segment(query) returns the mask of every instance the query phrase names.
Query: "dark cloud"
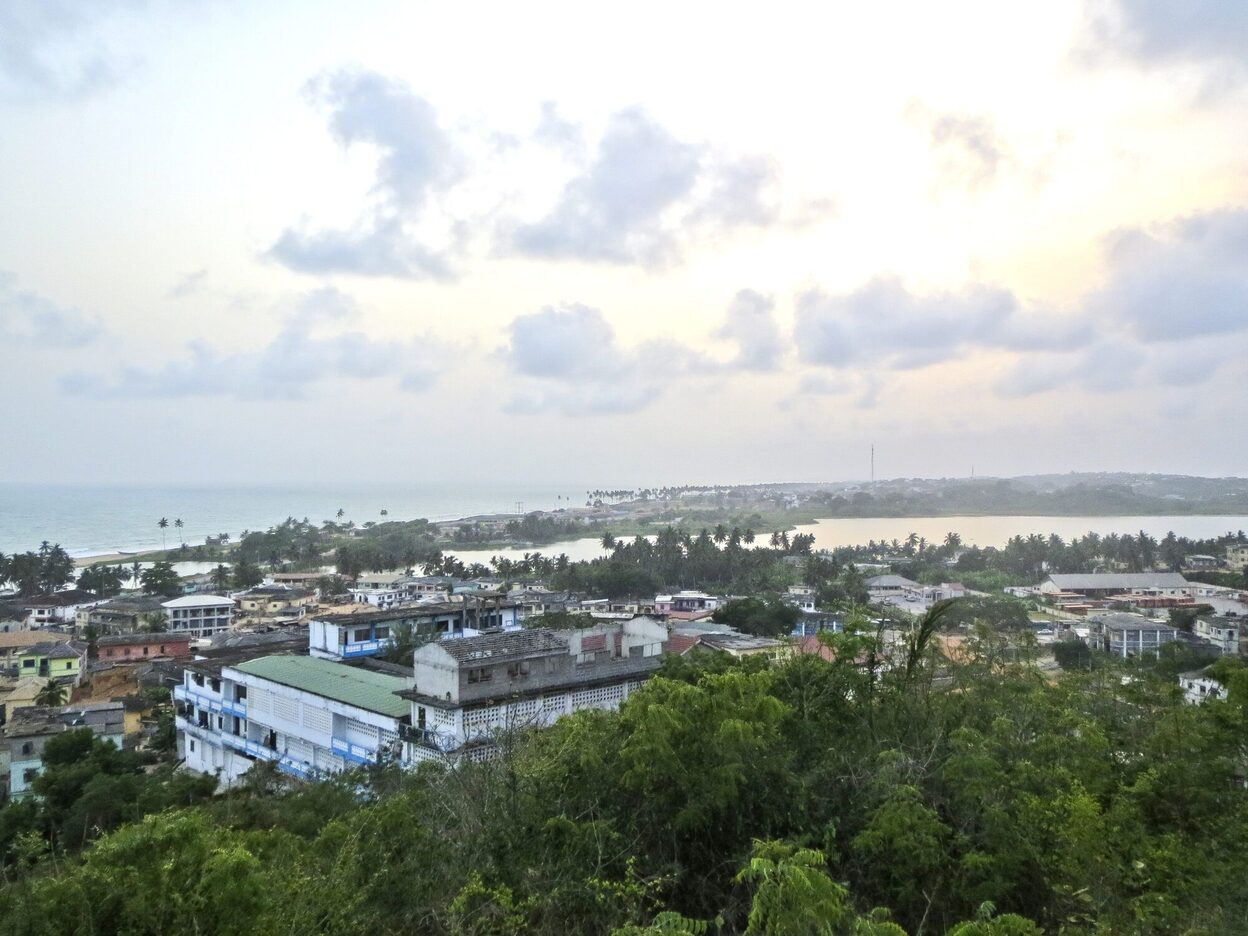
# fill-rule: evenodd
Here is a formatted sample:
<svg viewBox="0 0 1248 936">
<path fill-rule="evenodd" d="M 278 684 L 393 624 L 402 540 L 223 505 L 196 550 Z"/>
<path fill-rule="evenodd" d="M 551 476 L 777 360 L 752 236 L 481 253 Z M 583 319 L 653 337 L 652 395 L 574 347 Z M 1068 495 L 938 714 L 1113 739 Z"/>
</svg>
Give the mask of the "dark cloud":
<svg viewBox="0 0 1248 936">
<path fill-rule="evenodd" d="M 97 318 L 85 314 L 76 308 L 61 306 L 34 292 L 18 289 L 16 275 L 0 270 L 0 347 L 17 345 L 38 348 L 72 349 L 92 344 L 104 333 Z"/>
<path fill-rule="evenodd" d="M 734 369 L 763 372 L 776 370 L 788 344 L 775 319 L 773 298 L 747 289 L 738 292 L 729 307 L 724 324 L 715 337 L 736 343 L 738 350 L 736 356 L 729 366 Z"/>
<path fill-rule="evenodd" d="M 567 184 L 550 214 L 534 223 L 514 225 L 508 235 L 513 251 L 533 257 L 640 265 L 655 269 L 677 262 L 695 229 L 713 234 L 745 226 L 769 225 L 777 216 L 777 171 L 772 161 L 761 157 L 734 159 L 712 157 L 705 147 L 681 141 L 642 110 L 634 108 L 613 114 L 594 155 L 583 172 Z"/>
<path fill-rule="evenodd" d="M 79 99 L 112 88 L 131 66 L 117 57 L 96 35 L 96 24 L 120 12 L 141 8 L 145 4 L 138 0 L 6 0 L 0 6 L 0 96 L 20 100 Z"/>
<path fill-rule="evenodd" d="M 245 400 L 294 400 L 303 398 L 312 386 L 331 379 L 394 379 L 401 389 L 417 392 L 428 388 L 438 376 L 430 343 L 399 339 L 375 339 L 362 332 L 316 333 L 319 326 L 355 316 L 355 301 L 332 286 L 302 296 L 294 304 L 281 331 L 266 344 L 254 350 L 224 353 L 205 340 L 188 343 L 187 355 L 155 368 L 123 366 L 114 377 L 75 374 L 61 380 L 64 391 L 76 395 L 122 398 L 173 398 L 203 396 L 227 396 Z"/>
<path fill-rule="evenodd" d="M 403 83 L 366 70 L 346 70 L 325 75 L 308 84 L 309 98 L 328 108 L 330 133 L 344 148 L 363 143 L 375 147 L 379 154 L 373 191 L 375 204 L 353 230 L 285 230 L 268 252 L 269 257 L 298 272 L 314 274 L 343 273 L 358 275 L 443 280 L 452 276 L 448 255 L 418 242 L 409 231 L 426 214 L 431 201 L 463 179 L 466 158 L 438 121 L 434 107 Z"/>
</svg>

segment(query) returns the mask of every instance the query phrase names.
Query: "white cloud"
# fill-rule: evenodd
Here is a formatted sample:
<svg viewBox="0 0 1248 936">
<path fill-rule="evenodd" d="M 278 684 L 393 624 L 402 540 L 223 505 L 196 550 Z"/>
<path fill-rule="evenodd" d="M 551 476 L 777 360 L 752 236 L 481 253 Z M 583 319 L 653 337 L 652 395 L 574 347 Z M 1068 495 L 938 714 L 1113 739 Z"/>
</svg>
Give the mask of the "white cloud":
<svg viewBox="0 0 1248 936">
<path fill-rule="evenodd" d="M 85 314 L 77 308 L 62 306 L 36 293 L 18 288 L 16 275 L 0 270 L 0 344 L 22 345 L 32 347 L 65 349 L 82 347 L 92 343 L 103 334 L 103 329 L 96 317 Z"/>
</svg>

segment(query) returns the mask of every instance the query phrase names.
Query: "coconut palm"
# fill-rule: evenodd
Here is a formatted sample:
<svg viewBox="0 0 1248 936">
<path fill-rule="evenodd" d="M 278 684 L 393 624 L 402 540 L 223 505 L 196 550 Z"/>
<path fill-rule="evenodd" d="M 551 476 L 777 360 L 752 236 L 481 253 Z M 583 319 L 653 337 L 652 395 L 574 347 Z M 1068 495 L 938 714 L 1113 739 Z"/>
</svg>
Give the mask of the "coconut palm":
<svg viewBox="0 0 1248 936">
<path fill-rule="evenodd" d="M 35 705 L 43 707 L 58 707 L 64 705 L 68 700 L 68 691 L 53 679 L 49 679 L 47 683 L 41 688 L 35 698 Z"/>
<path fill-rule="evenodd" d="M 165 532 L 170 524 L 166 517 L 161 517 L 158 522 L 158 526 L 162 531 L 162 549 L 167 548 L 167 544 Z"/>
<path fill-rule="evenodd" d="M 603 534 L 601 541 L 602 548 L 605 550 L 612 550 L 616 544 L 616 540 L 613 534 L 609 530 Z"/>
<path fill-rule="evenodd" d="M 181 532 L 184 526 L 183 520 L 181 518 L 177 518 L 174 522 L 174 526 L 179 532 L 179 541 L 183 543 Z"/>
<path fill-rule="evenodd" d="M 214 588 L 220 590 L 224 590 L 229 587 L 231 579 L 231 571 L 229 567 L 224 564 L 219 563 L 210 574 L 210 580 Z"/>
</svg>

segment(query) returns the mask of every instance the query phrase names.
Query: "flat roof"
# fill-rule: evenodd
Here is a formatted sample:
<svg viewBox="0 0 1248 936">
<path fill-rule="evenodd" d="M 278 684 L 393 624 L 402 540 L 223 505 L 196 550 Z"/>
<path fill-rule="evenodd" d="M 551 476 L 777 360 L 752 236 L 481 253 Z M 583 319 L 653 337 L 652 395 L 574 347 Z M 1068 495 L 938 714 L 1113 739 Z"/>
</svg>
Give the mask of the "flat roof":
<svg viewBox="0 0 1248 936">
<path fill-rule="evenodd" d="M 394 693 L 410 688 L 406 679 L 309 656 L 271 655 L 236 664 L 232 668 L 241 672 L 380 714 L 398 718 L 410 714 L 410 705 Z"/>
<path fill-rule="evenodd" d="M 231 598 L 215 595 L 188 595 L 163 602 L 161 607 L 170 608 L 181 608 L 210 607 L 226 605 L 233 606 L 234 602 Z"/>
</svg>

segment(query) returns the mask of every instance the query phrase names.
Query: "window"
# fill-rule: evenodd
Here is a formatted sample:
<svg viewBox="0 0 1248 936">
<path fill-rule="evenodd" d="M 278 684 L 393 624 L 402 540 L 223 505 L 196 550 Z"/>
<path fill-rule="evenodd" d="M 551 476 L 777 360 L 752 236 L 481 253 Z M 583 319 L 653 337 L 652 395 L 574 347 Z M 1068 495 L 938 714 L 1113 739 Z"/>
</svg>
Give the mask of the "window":
<svg viewBox="0 0 1248 936">
<path fill-rule="evenodd" d="M 377 640 L 386 639 L 390 636 L 390 630 L 388 626 L 380 626 L 375 629 L 375 635 Z"/>
<path fill-rule="evenodd" d="M 195 750 L 195 739 L 188 739 L 189 749 L 193 753 Z"/>
<path fill-rule="evenodd" d="M 21 747 L 21 753 L 24 755 L 28 755 L 32 753 L 33 748 L 31 742 L 24 742 Z"/>
<path fill-rule="evenodd" d="M 213 678 L 211 681 L 211 688 L 214 693 L 220 693 L 221 689 L 221 680 L 218 678 Z"/>
<path fill-rule="evenodd" d="M 511 664 L 508 668 L 509 677 L 513 679 L 527 677 L 530 671 L 530 666 L 529 661 L 521 661 Z"/>
<path fill-rule="evenodd" d="M 644 646 L 640 645 L 636 645 L 629 648 L 629 658 L 640 658 L 644 656 Z"/>
<path fill-rule="evenodd" d="M 481 683 L 490 681 L 492 678 L 492 670 L 488 668 L 474 668 L 468 670 L 468 683 Z"/>
<path fill-rule="evenodd" d="M 30 658 L 24 659 L 22 664 L 24 668 L 34 668 L 35 664 L 34 659 Z"/>
</svg>

